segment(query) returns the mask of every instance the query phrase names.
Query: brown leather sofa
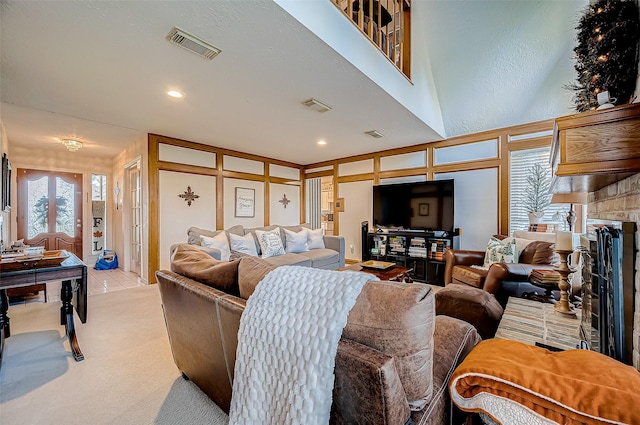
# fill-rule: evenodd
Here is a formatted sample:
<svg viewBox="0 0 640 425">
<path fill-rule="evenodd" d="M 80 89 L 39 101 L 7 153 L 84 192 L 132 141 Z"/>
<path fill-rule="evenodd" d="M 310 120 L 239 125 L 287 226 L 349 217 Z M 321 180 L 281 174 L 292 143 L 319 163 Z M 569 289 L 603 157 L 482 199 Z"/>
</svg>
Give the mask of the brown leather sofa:
<svg viewBox="0 0 640 425">
<path fill-rule="evenodd" d="M 445 252 L 445 271 L 444 275 L 445 285 L 452 283 L 468 285 L 482 289 L 495 295 L 499 302 L 504 306 L 509 296 L 521 297 L 526 292 L 536 292 L 540 295 L 544 294 L 544 290 L 529 283 L 529 275 L 533 269 L 553 269 L 557 258 L 555 251 L 555 243 L 540 241 L 532 241 L 521 252 L 518 263 L 494 263 L 486 270 L 470 267 L 474 265 L 480 265 L 484 264 L 485 251 L 461 250 L 449 250 Z"/>
<path fill-rule="evenodd" d="M 393 282 L 370 281 L 365 286 L 350 314 L 339 344 L 336 359 L 331 424 L 448 424 L 451 409 L 447 387 L 449 375 L 480 340 L 477 331 L 466 322 L 447 316 L 435 316 L 433 291 L 428 285 Z M 185 265 L 174 259 L 171 271 L 162 270 L 156 273 L 171 347 L 175 363 L 185 378 L 190 379 L 224 410 L 229 411 L 240 320 L 246 302 L 239 294 L 248 295 L 273 266 L 254 257 L 243 257 L 230 263 L 221 263 L 204 254 L 208 259 L 193 261 Z M 422 352 L 431 347 L 433 354 L 430 382 L 418 381 L 432 394 L 430 400 L 418 410 L 411 411 L 408 401 L 408 385 L 416 385 L 416 374 L 401 373 L 407 352 Z M 415 337 L 430 320 L 433 337 Z M 379 334 L 393 329 L 393 338 L 380 345 Z M 393 347 L 400 351 L 393 353 Z"/>
</svg>

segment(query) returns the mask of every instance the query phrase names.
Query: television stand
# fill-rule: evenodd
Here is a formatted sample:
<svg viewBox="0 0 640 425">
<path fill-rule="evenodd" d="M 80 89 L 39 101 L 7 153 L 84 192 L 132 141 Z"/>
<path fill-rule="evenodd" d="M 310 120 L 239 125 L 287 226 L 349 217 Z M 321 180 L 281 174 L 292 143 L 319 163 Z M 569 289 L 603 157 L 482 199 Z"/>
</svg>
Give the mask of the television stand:
<svg viewBox="0 0 640 425">
<path fill-rule="evenodd" d="M 412 270 L 412 276 L 415 281 L 444 286 L 444 252 L 449 249 L 459 249 L 459 233 L 458 229 L 452 232 L 438 230 L 434 231 L 414 230 L 387 230 L 383 233 L 369 232 L 363 228 L 362 239 L 362 261 L 373 260 L 392 262 Z"/>
</svg>

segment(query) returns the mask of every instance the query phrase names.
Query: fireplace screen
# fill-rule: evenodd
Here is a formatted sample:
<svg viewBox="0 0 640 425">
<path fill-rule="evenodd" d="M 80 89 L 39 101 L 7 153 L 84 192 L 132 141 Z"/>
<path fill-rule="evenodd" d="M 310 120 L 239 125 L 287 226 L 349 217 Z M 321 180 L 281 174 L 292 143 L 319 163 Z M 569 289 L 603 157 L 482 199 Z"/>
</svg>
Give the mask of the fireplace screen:
<svg viewBox="0 0 640 425">
<path fill-rule="evenodd" d="M 632 342 L 634 303 L 634 285 L 635 255 L 634 246 L 635 222 L 599 222 L 589 219 L 587 236 L 582 238 L 583 271 L 582 300 L 583 307 L 581 328 L 584 338 L 590 349 L 600 352 L 628 364 L 632 363 Z"/>
</svg>

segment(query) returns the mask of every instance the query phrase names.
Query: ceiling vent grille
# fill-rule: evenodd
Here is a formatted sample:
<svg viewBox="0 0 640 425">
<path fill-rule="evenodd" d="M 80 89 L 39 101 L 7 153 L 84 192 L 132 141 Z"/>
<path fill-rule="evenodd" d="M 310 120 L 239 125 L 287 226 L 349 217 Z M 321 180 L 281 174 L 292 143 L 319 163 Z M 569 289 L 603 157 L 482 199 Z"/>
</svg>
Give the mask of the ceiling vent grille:
<svg viewBox="0 0 640 425">
<path fill-rule="evenodd" d="M 165 38 L 173 43 L 181 46 L 207 59 L 211 60 L 221 52 L 221 50 L 197 37 L 186 32 L 174 26 Z"/>
<path fill-rule="evenodd" d="M 315 99 L 312 98 L 308 100 L 303 102 L 302 103 L 302 104 L 312 110 L 322 113 L 331 110 L 331 107 Z"/>
<path fill-rule="evenodd" d="M 364 133 L 374 138 L 381 138 L 384 136 L 381 133 L 375 130 L 371 130 Z"/>
</svg>

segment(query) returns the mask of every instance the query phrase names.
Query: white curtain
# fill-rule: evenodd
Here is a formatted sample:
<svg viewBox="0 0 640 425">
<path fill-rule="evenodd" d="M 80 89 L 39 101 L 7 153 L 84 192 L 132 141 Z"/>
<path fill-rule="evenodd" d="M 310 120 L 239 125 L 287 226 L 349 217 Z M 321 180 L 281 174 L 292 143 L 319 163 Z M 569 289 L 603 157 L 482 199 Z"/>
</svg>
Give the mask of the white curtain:
<svg viewBox="0 0 640 425">
<path fill-rule="evenodd" d="M 313 229 L 317 229 L 321 227 L 321 178 L 306 179 L 306 221 L 311 224 Z"/>
</svg>

